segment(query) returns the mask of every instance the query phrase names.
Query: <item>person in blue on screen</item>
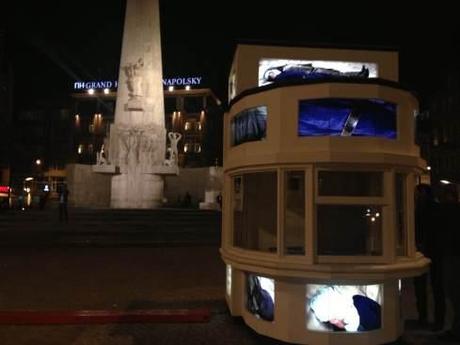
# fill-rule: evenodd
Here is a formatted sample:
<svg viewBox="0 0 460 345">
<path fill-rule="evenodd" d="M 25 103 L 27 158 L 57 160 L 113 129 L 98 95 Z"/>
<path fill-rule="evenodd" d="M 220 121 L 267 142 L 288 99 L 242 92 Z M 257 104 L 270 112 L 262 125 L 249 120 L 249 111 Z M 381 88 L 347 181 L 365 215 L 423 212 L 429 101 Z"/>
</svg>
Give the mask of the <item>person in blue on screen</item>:
<svg viewBox="0 0 460 345">
<path fill-rule="evenodd" d="M 359 294 L 351 295 L 342 291 L 341 287 L 331 286 L 324 286 L 318 290 L 314 296 L 310 299 L 309 306 L 311 311 L 316 319 L 324 326 L 326 330 L 351 332 L 368 331 L 381 328 L 381 306 L 374 300 L 366 296 Z"/>
<path fill-rule="evenodd" d="M 253 275 L 248 275 L 247 280 L 247 307 L 249 311 L 264 320 L 273 321 L 274 317 L 274 311 L 273 280 L 266 278 Z"/>
<path fill-rule="evenodd" d="M 329 78 L 358 78 L 365 79 L 369 77 L 369 69 L 363 65 L 360 71 L 344 72 L 335 69 L 318 67 L 314 67 L 312 63 L 304 64 L 295 64 L 292 63 L 281 66 L 273 67 L 266 70 L 263 77 L 265 83 L 276 82 L 288 80 L 311 80 Z"/>
</svg>

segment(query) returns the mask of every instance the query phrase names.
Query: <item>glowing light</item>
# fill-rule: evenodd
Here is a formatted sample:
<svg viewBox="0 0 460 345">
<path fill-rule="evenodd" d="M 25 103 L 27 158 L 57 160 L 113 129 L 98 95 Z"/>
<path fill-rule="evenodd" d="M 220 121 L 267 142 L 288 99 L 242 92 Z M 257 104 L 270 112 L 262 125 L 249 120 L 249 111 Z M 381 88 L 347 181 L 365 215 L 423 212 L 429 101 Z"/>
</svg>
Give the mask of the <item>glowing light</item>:
<svg viewBox="0 0 460 345">
<path fill-rule="evenodd" d="M 227 265 L 226 268 L 226 288 L 227 296 L 231 297 L 231 293 L 232 279 L 232 269 L 230 265 Z"/>
<path fill-rule="evenodd" d="M 446 184 L 451 184 L 451 182 L 447 180 L 440 180 L 440 183 L 444 184 L 448 185 Z"/>
<path fill-rule="evenodd" d="M 430 171 L 431 170 L 431 166 L 427 166 L 427 170 Z"/>
<path fill-rule="evenodd" d="M 375 217 L 371 217 L 371 221 L 374 222 L 375 222 L 376 218 Z"/>
<path fill-rule="evenodd" d="M 39 159 L 38 159 L 35 161 L 36 165 L 41 165 L 42 161 Z"/>
<path fill-rule="evenodd" d="M 185 90 L 189 91 L 191 88 L 190 84 L 189 86 L 188 84 L 186 87 L 185 85 Z"/>
<path fill-rule="evenodd" d="M 32 177 L 28 177 L 24 180 L 27 181 L 31 181 L 35 179 Z"/>
<path fill-rule="evenodd" d="M 87 90 L 88 94 L 93 95 L 95 92 L 95 90 L 91 88 L 92 89 L 89 89 Z"/>
<path fill-rule="evenodd" d="M 107 88 L 106 88 L 103 90 L 104 94 L 109 94 L 110 92 L 111 91 Z"/>
<path fill-rule="evenodd" d="M 380 217 L 380 213 L 378 211 L 375 215 L 376 217 Z"/>
<path fill-rule="evenodd" d="M 174 86 L 169 86 L 168 89 L 168 91 L 172 92 L 173 90 L 174 92 Z"/>
</svg>

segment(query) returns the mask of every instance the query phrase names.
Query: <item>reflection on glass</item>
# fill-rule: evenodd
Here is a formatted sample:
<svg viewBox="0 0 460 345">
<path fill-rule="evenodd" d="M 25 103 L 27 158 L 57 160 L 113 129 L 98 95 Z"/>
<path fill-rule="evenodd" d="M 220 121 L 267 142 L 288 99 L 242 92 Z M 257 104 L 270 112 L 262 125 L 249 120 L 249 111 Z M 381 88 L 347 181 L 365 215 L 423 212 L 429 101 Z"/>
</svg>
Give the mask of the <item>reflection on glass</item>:
<svg viewBox="0 0 460 345">
<path fill-rule="evenodd" d="M 319 195 L 324 196 L 382 196 L 383 192 L 382 188 L 383 174 L 382 172 L 370 172 L 348 171 L 318 171 L 318 183 Z"/>
<path fill-rule="evenodd" d="M 256 250 L 271 252 L 276 252 L 277 214 L 277 172 L 259 172 L 257 173 L 250 173 L 239 176 L 233 177 L 233 217 L 234 245 L 245 249 Z"/>
<path fill-rule="evenodd" d="M 259 276 L 252 274 L 247 274 L 247 307 L 248 311 L 255 315 L 255 316 L 264 320 L 270 321 L 274 320 L 275 290 L 274 280 L 269 278 Z"/>
<path fill-rule="evenodd" d="M 288 255 L 305 255 L 305 171 L 290 171 L 285 173 L 285 193 L 284 216 L 284 240 L 285 244 L 284 253 Z"/>
<path fill-rule="evenodd" d="M 320 331 L 357 332 L 376 330 L 381 328 L 381 310 L 383 291 L 383 285 L 324 285 L 308 284 L 306 298 L 306 315 L 307 329 L 311 330 Z"/>
<path fill-rule="evenodd" d="M 375 256 L 382 255 L 382 211 L 380 206 L 350 205 L 317 205 L 317 227 L 318 249 L 318 255 L 341 255 L 348 256 L 352 255 L 367 256 Z"/>
<path fill-rule="evenodd" d="M 405 197 L 405 183 L 406 175 L 402 174 L 396 174 L 395 189 L 395 194 L 396 218 L 397 240 L 397 256 L 407 256 L 406 241 L 406 227 L 405 216 L 406 212 Z"/>
</svg>

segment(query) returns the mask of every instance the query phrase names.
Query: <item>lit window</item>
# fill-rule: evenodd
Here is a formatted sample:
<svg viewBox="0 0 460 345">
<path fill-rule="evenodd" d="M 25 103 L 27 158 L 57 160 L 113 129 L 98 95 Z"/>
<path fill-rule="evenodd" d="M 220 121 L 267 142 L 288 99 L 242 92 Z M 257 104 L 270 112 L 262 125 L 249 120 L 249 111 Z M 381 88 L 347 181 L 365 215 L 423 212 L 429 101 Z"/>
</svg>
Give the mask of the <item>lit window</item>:
<svg viewBox="0 0 460 345">
<path fill-rule="evenodd" d="M 185 144 L 184 147 L 184 151 L 185 153 L 189 151 L 190 149 L 189 144 Z"/>
<path fill-rule="evenodd" d="M 187 121 L 185 124 L 184 129 L 186 130 L 190 130 L 191 126 L 191 123 Z"/>
</svg>

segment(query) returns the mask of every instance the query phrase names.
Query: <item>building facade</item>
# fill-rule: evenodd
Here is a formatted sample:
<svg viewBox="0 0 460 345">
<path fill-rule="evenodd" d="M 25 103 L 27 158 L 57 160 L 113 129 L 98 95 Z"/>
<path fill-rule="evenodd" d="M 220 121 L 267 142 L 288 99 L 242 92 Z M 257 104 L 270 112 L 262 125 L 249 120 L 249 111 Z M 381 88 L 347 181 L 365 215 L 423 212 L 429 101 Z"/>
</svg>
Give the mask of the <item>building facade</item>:
<svg viewBox="0 0 460 345">
<path fill-rule="evenodd" d="M 164 91 L 165 115 L 165 124 L 167 131 L 180 133 L 182 137 L 178 144 L 179 167 L 201 167 L 214 165 L 222 163 L 222 146 L 221 142 L 222 128 L 222 118 L 223 112 L 220 101 L 209 88 L 179 88 L 170 87 Z M 95 164 L 97 152 L 100 152 L 105 138 L 109 135 L 110 125 L 114 120 L 116 93 L 114 89 L 103 88 L 105 89 L 88 88 L 72 95 L 73 101 L 73 146 L 71 156 L 74 163 L 89 164 Z"/>
<path fill-rule="evenodd" d="M 417 137 L 418 143 L 421 148 L 422 157 L 427 161 L 433 184 L 445 183 L 460 184 L 460 91 L 459 78 L 454 74 L 450 74 L 445 83 L 435 95 L 429 99 L 426 109 L 417 116 Z"/>
<path fill-rule="evenodd" d="M 0 185 L 8 186 L 10 182 L 11 129 L 12 113 L 12 71 L 9 63 L 7 51 L 7 34 L 5 29 L 0 26 Z"/>
<path fill-rule="evenodd" d="M 430 262 L 415 248 L 414 217 L 414 188 L 419 176 L 426 167 L 415 141 L 414 115 L 418 110 L 418 98 L 399 84 L 398 52 L 333 48 L 238 45 L 229 78 L 230 104 L 224 120 L 223 217 L 221 254 L 226 266 L 226 299 L 232 316 L 241 316 L 246 324 L 257 332 L 290 343 L 324 345 L 367 345 L 394 342 L 403 333 L 404 311 L 401 302 L 401 279 L 415 276 L 425 272 Z"/>
</svg>

